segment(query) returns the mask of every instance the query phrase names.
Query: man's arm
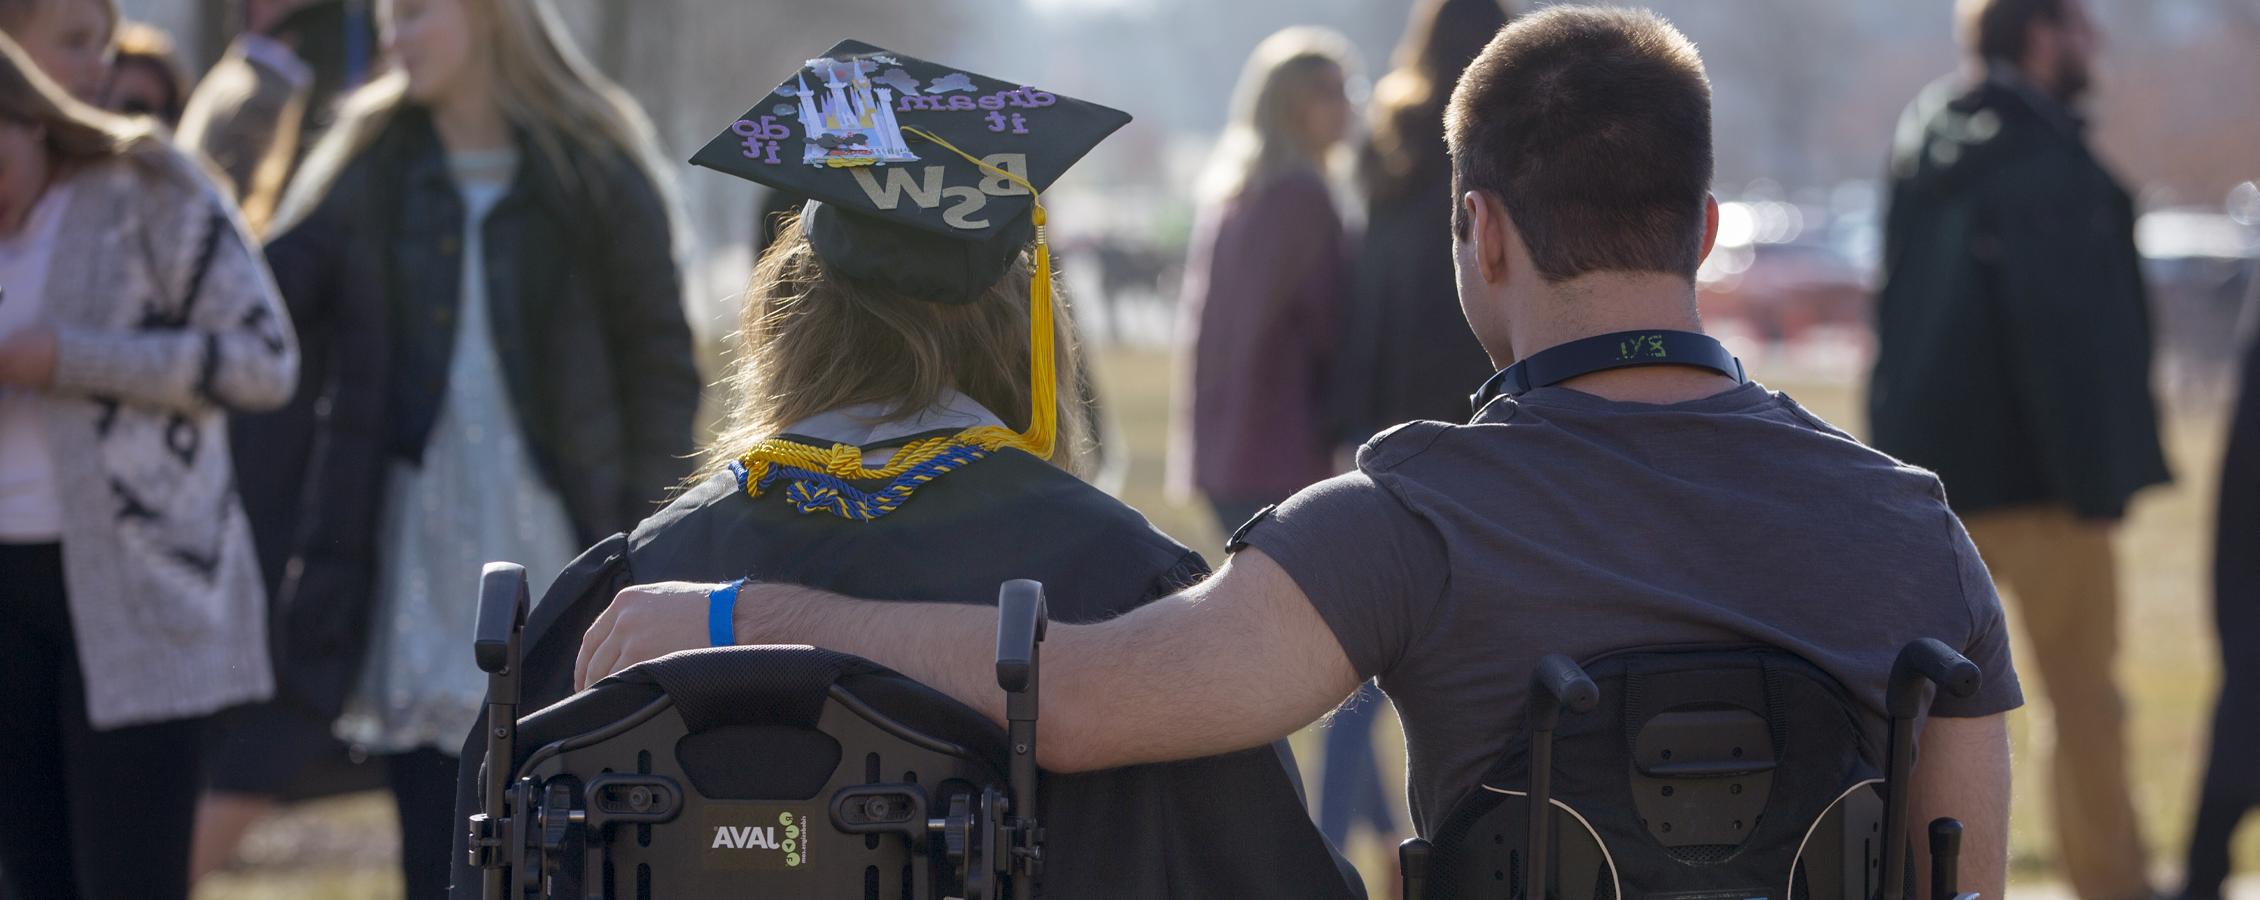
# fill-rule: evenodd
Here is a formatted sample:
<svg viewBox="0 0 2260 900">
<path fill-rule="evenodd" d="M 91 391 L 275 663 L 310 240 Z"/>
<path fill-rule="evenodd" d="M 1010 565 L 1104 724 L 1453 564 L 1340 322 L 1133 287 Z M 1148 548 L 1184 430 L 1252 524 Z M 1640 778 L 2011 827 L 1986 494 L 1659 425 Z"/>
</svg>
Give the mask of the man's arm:
<svg viewBox="0 0 2260 900">
<path fill-rule="evenodd" d="M 1082 625 L 1052 623 L 1043 646 L 1039 762 L 1051 771 L 1072 772 L 1206 756 L 1248 748 L 1278 740 L 1323 715 L 1356 688 L 1360 679 L 1328 626 L 1290 575 L 1260 551 L 1244 549 L 1207 582 L 1107 622 Z M 807 643 L 869 658 L 953 696 L 1002 724 L 1005 700 L 994 674 L 996 613 L 984 606 L 866 602 L 790 585 L 746 584 L 736 604 L 736 640 L 742 644 Z M 587 631 L 575 679 L 582 686 L 629 665 L 686 647 L 704 646 L 705 585 L 661 585 L 626 589 Z"/>
<path fill-rule="evenodd" d="M 1938 817 L 1955 817 L 1964 827 L 1960 858 L 1960 889 L 1979 893 L 1991 900 L 2005 897 L 2011 760 L 2005 713 L 1978 718 L 1933 717 L 1927 720 L 1918 751 L 1919 764 L 1910 801 L 1910 844 L 1915 850 L 1916 871 L 1926 885 L 1929 868 L 1928 824 Z"/>
</svg>

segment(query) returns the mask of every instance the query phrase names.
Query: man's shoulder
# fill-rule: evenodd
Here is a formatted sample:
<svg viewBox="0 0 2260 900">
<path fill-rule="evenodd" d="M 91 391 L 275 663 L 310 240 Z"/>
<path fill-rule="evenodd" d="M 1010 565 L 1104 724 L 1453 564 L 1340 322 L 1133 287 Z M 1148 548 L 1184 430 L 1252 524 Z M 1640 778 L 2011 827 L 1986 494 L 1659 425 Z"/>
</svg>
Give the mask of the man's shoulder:
<svg viewBox="0 0 2260 900">
<path fill-rule="evenodd" d="M 1392 470 L 1423 455 L 1441 438 L 1457 426 L 1444 422 L 1423 420 L 1399 424 L 1377 433 L 1357 450 L 1356 463 L 1359 469 L 1370 473 Z"/>
</svg>

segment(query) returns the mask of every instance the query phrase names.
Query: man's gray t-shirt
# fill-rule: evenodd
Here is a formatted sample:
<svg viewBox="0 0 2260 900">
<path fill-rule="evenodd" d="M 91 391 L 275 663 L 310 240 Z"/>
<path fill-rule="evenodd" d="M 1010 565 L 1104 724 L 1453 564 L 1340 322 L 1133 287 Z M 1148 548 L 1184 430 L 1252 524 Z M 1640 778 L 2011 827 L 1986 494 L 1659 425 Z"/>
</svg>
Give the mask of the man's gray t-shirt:
<svg viewBox="0 0 2260 900">
<path fill-rule="evenodd" d="M 1466 426 L 1416 422 L 1382 434 L 1360 451 L 1357 470 L 1311 487 L 1245 527 L 1235 540 L 1278 561 L 1308 596 L 1362 676 L 1377 677 L 1406 724 L 1412 815 L 1426 834 L 1519 733 L 1520 713 L 1535 660 L 1550 652 L 1584 660 L 1611 650 L 1695 643 L 1766 644 L 1797 653 L 1829 673 L 1881 718 L 1887 674 L 1899 648 L 1918 637 L 1937 637 L 1984 669 L 1984 686 L 1969 699 L 1941 698 L 1932 715 L 1977 718 L 2022 704 L 2000 604 L 1987 571 L 1933 475 L 1870 450 L 1781 395 L 1748 383 L 1714 397 L 1673 405 L 1627 404 L 1556 386 L 1493 401 Z"/>
</svg>

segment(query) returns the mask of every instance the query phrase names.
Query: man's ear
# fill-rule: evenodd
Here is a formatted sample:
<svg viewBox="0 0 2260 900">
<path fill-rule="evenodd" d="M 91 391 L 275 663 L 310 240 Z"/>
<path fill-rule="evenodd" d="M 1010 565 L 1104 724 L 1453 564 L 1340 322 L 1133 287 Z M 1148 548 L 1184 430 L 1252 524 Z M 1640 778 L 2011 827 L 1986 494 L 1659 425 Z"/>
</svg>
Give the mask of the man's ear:
<svg viewBox="0 0 2260 900">
<path fill-rule="evenodd" d="M 1465 206 L 1468 225 L 1468 238 L 1483 281 L 1488 284 L 1496 284 L 1504 280 L 1508 274 L 1511 242 L 1518 239 L 1502 205 L 1494 196 L 1482 190 L 1472 190 L 1462 194 L 1461 201 Z"/>
<path fill-rule="evenodd" d="M 1701 251 L 1698 257 L 1698 265 L 1709 257 L 1714 248 L 1719 231 L 1720 217 L 1720 207 L 1714 194 L 1707 194 L 1705 216 L 1706 214 L 1705 228 L 1701 243 Z"/>
</svg>

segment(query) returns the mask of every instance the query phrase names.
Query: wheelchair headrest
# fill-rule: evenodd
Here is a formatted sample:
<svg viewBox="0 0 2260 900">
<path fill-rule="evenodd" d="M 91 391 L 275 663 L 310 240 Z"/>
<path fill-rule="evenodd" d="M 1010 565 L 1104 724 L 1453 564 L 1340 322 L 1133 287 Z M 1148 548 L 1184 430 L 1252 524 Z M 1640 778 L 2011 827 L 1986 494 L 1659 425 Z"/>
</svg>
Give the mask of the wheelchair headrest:
<svg viewBox="0 0 2260 900">
<path fill-rule="evenodd" d="M 832 686 L 848 676 L 896 673 L 860 657 L 804 645 L 703 648 L 675 653 L 628 668 L 605 680 L 654 685 L 670 696 L 689 730 L 695 733 L 731 725 L 765 724 L 813 727 Z"/>
</svg>

